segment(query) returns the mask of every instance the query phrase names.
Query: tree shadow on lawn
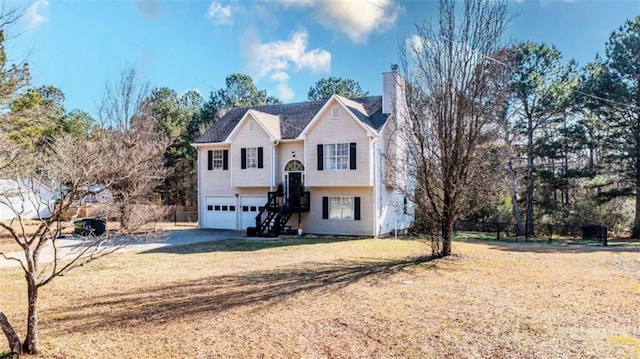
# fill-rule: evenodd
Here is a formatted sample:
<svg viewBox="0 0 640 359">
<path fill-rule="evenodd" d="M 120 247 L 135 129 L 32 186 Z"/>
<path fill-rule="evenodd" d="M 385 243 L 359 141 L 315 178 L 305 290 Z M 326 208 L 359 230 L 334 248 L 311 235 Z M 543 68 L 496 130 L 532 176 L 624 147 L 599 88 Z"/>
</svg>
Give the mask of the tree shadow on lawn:
<svg viewBox="0 0 640 359">
<path fill-rule="evenodd" d="M 266 306 L 275 301 L 282 300 L 300 293 L 318 291 L 319 295 L 327 291 L 335 291 L 362 280 L 374 285 L 408 268 L 427 264 L 427 269 L 434 269 L 436 265 L 432 258 L 423 257 L 413 259 L 379 262 L 345 261 L 326 263 L 307 263 L 303 266 L 220 276 L 212 276 L 193 281 L 140 289 L 134 291 L 109 295 L 108 299 L 101 297 L 90 298 L 82 305 L 63 308 L 51 308 L 53 319 L 45 319 L 47 323 L 43 323 L 43 327 L 55 327 L 54 331 L 59 333 L 78 332 L 90 332 L 102 329 L 126 328 L 151 322 L 159 324 L 176 320 L 184 320 L 190 317 L 220 313 L 234 308 L 255 305 L 259 307 Z"/>
<path fill-rule="evenodd" d="M 292 238 L 258 239 L 229 239 L 183 245 L 175 245 L 165 246 L 141 252 L 138 254 L 157 253 L 184 254 L 219 252 L 254 251 L 265 249 L 290 246 L 320 244 L 359 240 L 366 239 L 361 237 L 296 237 Z"/>
</svg>

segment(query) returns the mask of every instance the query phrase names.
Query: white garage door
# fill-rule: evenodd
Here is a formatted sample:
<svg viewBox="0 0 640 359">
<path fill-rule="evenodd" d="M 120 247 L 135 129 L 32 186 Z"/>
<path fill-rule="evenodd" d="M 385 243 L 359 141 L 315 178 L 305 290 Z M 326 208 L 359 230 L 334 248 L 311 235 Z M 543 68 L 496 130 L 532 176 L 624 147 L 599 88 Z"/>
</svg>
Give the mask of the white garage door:
<svg viewBox="0 0 640 359">
<path fill-rule="evenodd" d="M 212 197 L 206 197 L 206 213 L 205 218 L 206 228 L 225 229 L 236 229 L 236 201 L 235 197 Z"/>
<path fill-rule="evenodd" d="M 245 229 L 248 227 L 256 227 L 255 219 L 260 209 L 265 205 L 267 201 L 267 197 L 258 197 L 243 196 L 241 199 L 240 213 L 241 219 L 241 229 Z"/>
</svg>

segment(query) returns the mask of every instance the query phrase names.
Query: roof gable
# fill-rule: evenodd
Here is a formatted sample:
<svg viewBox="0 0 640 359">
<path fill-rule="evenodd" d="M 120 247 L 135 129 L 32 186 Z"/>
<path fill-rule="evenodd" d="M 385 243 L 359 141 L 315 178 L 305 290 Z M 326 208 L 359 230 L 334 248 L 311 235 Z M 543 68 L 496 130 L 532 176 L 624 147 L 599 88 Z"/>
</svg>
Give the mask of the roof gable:
<svg viewBox="0 0 640 359">
<path fill-rule="evenodd" d="M 352 117 L 367 133 L 370 136 L 377 134 L 377 132 L 371 125 L 363 105 L 354 101 L 350 100 L 339 95 L 334 94 L 331 97 L 318 112 L 311 121 L 299 135 L 300 138 L 304 138 L 317 122 L 322 118 L 324 113 L 335 103 L 336 103 Z"/>
<path fill-rule="evenodd" d="M 231 139 L 243 125 L 246 122 L 252 117 L 267 134 L 270 138 L 271 141 L 281 140 L 281 134 L 280 121 L 279 116 L 274 115 L 267 113 L 261 112 L 253 109 L 249 109 L 242 117 L 234 127 L 232 131 L 226 136 L 225 141 L 229 142 Z"/>
<path fill-rule="evenodd" d="M 226 142 L 240 122 L 250 110 L 254 113 L 252 117 L 258 121 L 257 117 L 263 120 L 261 124 L 267 133 L 277 138 L 276 126 L 270 115 L 279 118 L 280 139 L 297 139 L 322 109 L 331 99 L 326 101 L 307 102 L 288 104 L 256 106 L 241 108 L 232 108 L 221 118 L 210 126 L 203 134 L 193 142 L 197 144 Z M 382 96 L 376 96 L 348 99 L 340 96 L 343 101 L 344 108 L 363 124 L 378 132 L 389 116 L 382 114 Z"/>
</svg>

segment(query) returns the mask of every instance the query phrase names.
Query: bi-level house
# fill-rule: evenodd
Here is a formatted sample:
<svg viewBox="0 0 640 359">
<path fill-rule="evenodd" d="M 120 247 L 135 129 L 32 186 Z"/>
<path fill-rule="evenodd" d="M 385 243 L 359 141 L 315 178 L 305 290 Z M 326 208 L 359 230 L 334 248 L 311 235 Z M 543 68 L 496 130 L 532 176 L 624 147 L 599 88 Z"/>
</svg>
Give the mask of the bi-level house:
<svg viewBox="0 0 640 359">
<path fill-rule="evenodd" d="M 302 228 L 305 233 L 379 236 L 407 228 L 413 221 L 413 206 L 398 185 L 408 183 L 406 163 L 402 164 L 402 142 L 396 130 L 403 124 L 403 99 L 404 79 L 397 71 L 397 66 L 392 66 L 392 71 L 383 74 L 383 95 L 350 99 L 336 95 L 325 101 L 249 107 L 231 109 L 193 143 L 198 152 L 198 203 L 200 228 L 212 228 L 246 230 L 248 235 L 277 235 Z M 389 154 L 394 154 L 394 166 L 388 165 Z"/>
</svg>

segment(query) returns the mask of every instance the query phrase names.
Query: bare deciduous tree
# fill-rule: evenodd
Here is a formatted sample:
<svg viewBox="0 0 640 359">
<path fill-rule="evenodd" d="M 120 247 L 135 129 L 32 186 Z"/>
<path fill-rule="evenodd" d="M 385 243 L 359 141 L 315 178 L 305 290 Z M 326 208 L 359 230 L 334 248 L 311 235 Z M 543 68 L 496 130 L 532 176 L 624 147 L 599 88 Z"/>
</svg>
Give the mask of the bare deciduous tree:
<svg viewBox="0 0 640 359">
<path fill-rule="evenodd" d="M 112 82 L 108 81 L 105 85 L 105 91 L 101 99 L 98 110 L 100 123 L 104 126 L 109 126 L 113 128 L 129 128 L 132 124 L 135 117 L 138 116 L 147 98 L 151 93 L 151 86 L 147 80 L 143 79 L 136 69 L 131 65 L 126 65 L 122 69 L 116 82 Z"/>
<path fill-rule="evenodd" d="M 505 1 L 483 0 L 466 0 L 460 3 L 453 0 L 440 0 L 439 19 L 433 24 L 416 26 L 417 34 L 400 50 L 407 81 L 406 91 L 407 125 L 398 127 L 408 146 L 409 168 L 415 180 L 415 191 L 406 191 L 415 203 L 417 215 L 422 215 L 431 229 L 437 233 L 432 248 L 433 256 L 446 256 L 451 254 L 451 240 L 454 223 L 461 216 L 482 203 L 495 187 L 499 145 L 498 139 L 499 125 L 498 120 L 503 109 L 505 97 L 503 67 L 495 59 L 500 53 L 500 40 L 509 18 Z M 455 4 L 462 4 L 459 10 Z"/>
<path fill-rule="evenodd" d="M 49 283 L 56 277 L 86 263 L 114 252 L 123 247 L 153 234 L 138 235 L 145 225 L 157 220 L 162 213 L 146 209 L 135 211 L 136 207 L 147 202 L 153 189 L 160 184 L 164 176 L 163 155 L 171 140 L 158 134 L 154 127 L 141 119 L 125 132 L 112 129 L 98 131 L 93 138 L 83 141 L 64 135 L 55 139 L 47 153 L 33 151 L 22 154 L 20 158 L 5 166 L 1 176 L 11 178 L 14 185 L 0 189 L 0 204 L 13 210 L 14 218 L 10 223 L 0 222 L 0 227 L 9 233 L 14 242 L 22 249 L 19 253 L 0 253 L 0 257 L 18 263 L 24 272 L 27 285 L 28 307 L 26 336 L 22 344 L 6 317 L 0 311 L 0 324 L 8 340 L 12 351 L 33 354 L 38 352 L 38 295 L 40 288 Z M 98 235 L 94 232 L 83 233 L 69 238 L 61 239 L 62 233 L 72 225 L 82 207 L 97 196 L 105 197 L 107 203 L 101 207 L 100 218 L 111 219 L 125 215 L 127 225 Z M 28 217 L 22 204 L 29 202 L 37 208 L 45 208 L 51 214 L 38 216 L 36 229 L 30 232 L 25 226 Z M 55 189 L 56 196 L 49 198 L 40 194 L 42 187 Z M 0 163 L 7 163 L 3 157 Z"/>
</svg>

